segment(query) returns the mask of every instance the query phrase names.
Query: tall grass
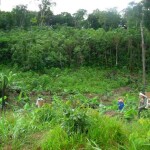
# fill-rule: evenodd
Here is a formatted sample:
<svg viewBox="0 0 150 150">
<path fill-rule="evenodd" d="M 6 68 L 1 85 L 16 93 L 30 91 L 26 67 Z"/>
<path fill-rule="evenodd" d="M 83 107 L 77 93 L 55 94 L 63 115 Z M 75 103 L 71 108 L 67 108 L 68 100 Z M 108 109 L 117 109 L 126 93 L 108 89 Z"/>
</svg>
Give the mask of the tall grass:
<svg viewBox="0 0 150 150">
<path fill-rule="evenodd" d="M 109 70 L 101 70 L 98 68 L 94 68 L 82 67 L 84 68 L 76 69 L 77 70 L 69 69 L 64 69 L 62 70 L 57 68 L 55 69 L 46 70 L 44 74 L 38 73 L 32 72 L 34 71 L 22 72 L 18 71 L 14 69 L 12 69 L 13 73 L 15 73 L 15 76 L 13 81 L 11 85 L 12 87 L 21 89 L 23 91 L 36 91 L 38 92 L 50 90 L 53 93 L 59 92 L 64 93 L 62 92 L 69 93 L 98 93 L 103 94 L 116 88 L 118 88 L 124 86 L 128 83 L 128 75 L 124 76 L 123 77 L 123 72 L 119 71 L 116 70 L 116 74 L 115 75 L 111 75 L 111 71 Z M 9 73 L 10 69 L 3 66 L 0 66 L 0 67 L 6 75 L 7 74 Z M 111 78 L 111 83 L 110 81 Z"/>
<path fill-rule="evenodd" d="M 66 149 L 64 150 L 75 149 L 104 149 L 108 150 L 110 149 L 114 150 L 123 149 L 130 150 L 134 149 L 139 150 L 143 148 L 146 150 L 150 149 L 149 139 L 150 141 L 150 123 L 149 119 L 141 119 L 137 121 L 132 122 L 132 124 L 119 119 L 118 117 L 113 118 L 103 115 L 102 115 L 96 110 L 89 108 L 82 108 L 77 107 L 72 110 L 70 103 L 68 108 L 68 102 L 59 108 L 57 103 L 53 103 L 54 108 L 58 109 L 52 109 L 51 106 L 45 106 L 41 109 L 32 109 L 32 111 L 24 111 L 20 113 L 11 113 L 11 116 L 6 115 L 0 119 L 0 129 L 1 133 L 0 137 L 1 141 L 1 149 L 10 144 L 13 149 L 23 149 L 21 148 L 32 149 L 37 148 L 55 150 Z M 49 117 L 51 113 L 56 115 L 52 115 L 49 120 Z M 66 111 L 70 112 L 69 117 Z M 41 112 L 38 115 L 37 112 Z M 59 114 L 58 116 L 55 114 Z"/>
<path fill-rule="evenodd" d="M 8 145 L 13 149 L 39 149 L 48 150 L 46 149 L 55 150 L 68 150 L 72 149 L 76 150 L 81 149 L 92 150 L 148 150 L 150 147 L 150 119 L 143 119 L 137 120 L 136 113 L 137 97 L 135 93 L 137 89 L 123 95 L 125 99 L 125 109 L 121 112 L 117 111 L 117 99 L 113 99 L 112 105 L 105 107 L 104 111 L 99 108 L 100 99 L 98 97 L 90 98 L 90 95 L 104 95 L 108 97 L 114 95 L 113 90 L 117 89 L 124 86 L 131 86 L 128 82 L 128 74 L 124 75 L 123 71 L 116 70 L 116 74 L 112 74 L 110 70 L 101 70 L 97 68 L 82 68 L 74 70 L 72 69 L 63 69 L 53 68 L 49 70 L 45 70 L 45 74 L 37 73 L 32 71 L 22 72 L 16 69 L 9 70 L 11 69 L 1 65 L 0 67 L 6 75 L 11 71 L 16 74 L 10 84 L 9 89 L 20 89 L 20 93 L 11 97 L 8 96 L 8 104 L 13 105 L 12 101 L 17 102 L 18 106 L 17 108 L 11 107 L 13 111 L 7 111 L 2 115 L 0 117 L 0 149 L 6 149 Z M 41 108 L 36 108 L 29 93 L 35 93 L 35 97 L 46 91 L 48 91 L 51 97 L 51 104 L 47 104 Z M 107 110 L 111 110 L 118 114 L 116 117 L 111 117 L 105 116 L 102 112 Z M 94 105 L 98 106 L 95 109 L 89 108 Z M 50 103 L 50 98 L 49 95 L 45 98 L 48 98 Z M 130 122 L 126 121 L 125 118 L 131 120 Z M 85 96 L 89 93 L 89 97 Z M 24 106 L 27 102 L 29 104 Z"/>
</svg>

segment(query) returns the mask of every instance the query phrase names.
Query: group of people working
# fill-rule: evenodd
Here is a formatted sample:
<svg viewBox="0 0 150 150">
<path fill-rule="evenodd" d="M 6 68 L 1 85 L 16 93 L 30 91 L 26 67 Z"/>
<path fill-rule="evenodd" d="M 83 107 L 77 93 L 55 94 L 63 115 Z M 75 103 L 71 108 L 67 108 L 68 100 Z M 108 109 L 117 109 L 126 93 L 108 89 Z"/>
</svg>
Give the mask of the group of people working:
<svg viewBox="0 0 150 150">
<path fill-rule="evenodd" d="M 148 109 L 150 106 L 149 99 L 148 98 L 144 93 L 140 92 L 139 95 L 140 101 L 138 109 L 138 115 L 140 118 L 140 113 L 144 110 Z M 124 106 L 125 106 L 124 101 L 122 98 L 119 98 L 118 101 L 118 108 L 119 110 L 123 110 Z"/>
<path fill-rule="evenodd" d="M 140 103 L 138 109 L 138 115 L 140 118 L 140 114 L 142 110 L 148 109 L 149 106 L 150 108 L 150 104 L 148 100 L 149 100 L 147 96 L 143 93 L 139 93 Z M 118 110 L 121 110 L 119 111 L 123 110 L 124 106 L 125 106 L 123 98 L 119 98 L 118 101 Z M 36 104 L 38 108 L 43 106 L 43 105 L 45 101 L 44 102 L 43 98 L 39 97 L 38 98 L 36 102 Z"/>
</svg>

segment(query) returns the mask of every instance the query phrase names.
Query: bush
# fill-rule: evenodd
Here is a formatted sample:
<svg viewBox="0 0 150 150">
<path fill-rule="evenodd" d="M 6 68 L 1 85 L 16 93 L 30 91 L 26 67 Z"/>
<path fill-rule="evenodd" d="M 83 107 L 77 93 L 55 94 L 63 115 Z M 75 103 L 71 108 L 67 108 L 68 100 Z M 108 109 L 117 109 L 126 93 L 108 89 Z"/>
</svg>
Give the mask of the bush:
<svg viewBox="0 0 150 150">
<path fill-rule="evenodd" d="M 63 127 L 68 131 L 66 132 L 70 134 L 79 133 L 86 133 L 88 131 L 88 127 L 89 123 L 88 120 L 88 116 L 86 114 L 86 109 L 80 108 L 76 108 L 72 109 L 67 109 L 64 114 L 65 116 L 64 122 L 63 123 Z"/>
<path fill-rule="evenodd" d="M 122 123 L 118 121 L 114 118 L 110 118 L 106 116 L 100 116 L 98 112 L 91 110 L 89 113 L 90 117 L 91 125 L 89 129 L 88 130 L 88 139 L 89 139 L 95 142 L 100 148 L 104 149 L 108 149 L 110 146 L 111 144 L 111 148 L 114 149 L 116 147 L 122 147 L 126 145 L 128 140 L 126 131 L 127 131 Z"/>
<path fill-rule="evenodd" d="M 46 104 L 40 108 L 35 110 L 34 113 L 34 118 L 33 118 L 35 122 L 42 123 L 46 122 L 50 122 L 54 117 L 54 114 L 51 106 L 52 105 Z"/>
</svg>

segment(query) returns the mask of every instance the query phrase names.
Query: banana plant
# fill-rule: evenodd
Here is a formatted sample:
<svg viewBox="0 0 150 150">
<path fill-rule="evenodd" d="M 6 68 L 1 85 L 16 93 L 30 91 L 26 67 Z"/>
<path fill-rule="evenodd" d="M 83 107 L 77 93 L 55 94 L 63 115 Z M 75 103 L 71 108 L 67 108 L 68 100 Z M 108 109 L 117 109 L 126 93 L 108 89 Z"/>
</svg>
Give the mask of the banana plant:
<svg viewBox="0 0 150 150">
<path fill-rule="evenodd" d="M 2 110 L 4 110 L 5 106 L 5 94 L 8 83 L 8 77 L 6 75 L 2 74 L 0 74 L 0 78 L 1 88 L 0 86 L 1 93 L 2 99 L 1 97 L 2 105 Z"/>
<path fill-rule="evenodd" d="M 3 73 L 0 74 L 0 102 L 2 105 L 2 110 L 4 110 L 5 106 L 5 101 L 7 98 L 6 94 L 6 90 L 8 87 L 11 88 L 9 87 L 13 81 L 13 77 L 17 74 L 13 74 L 13 73 L 11 70 L 7 75 Z"/>
</svg>

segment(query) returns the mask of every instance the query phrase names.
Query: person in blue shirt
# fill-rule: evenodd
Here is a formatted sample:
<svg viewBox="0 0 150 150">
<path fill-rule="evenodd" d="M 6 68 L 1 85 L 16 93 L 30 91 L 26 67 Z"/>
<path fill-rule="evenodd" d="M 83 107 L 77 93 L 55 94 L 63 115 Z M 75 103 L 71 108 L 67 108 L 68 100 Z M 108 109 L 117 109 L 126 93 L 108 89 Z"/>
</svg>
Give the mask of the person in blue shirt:
<svg viewBox="0 0 150 150">
<path fill-rule="evenodd" d="M 122 98 L 119 98 L 118 101 L 118 108 L 119 110 L 123 110 L 124 106 L 124 102 Z"/>
</svg>

